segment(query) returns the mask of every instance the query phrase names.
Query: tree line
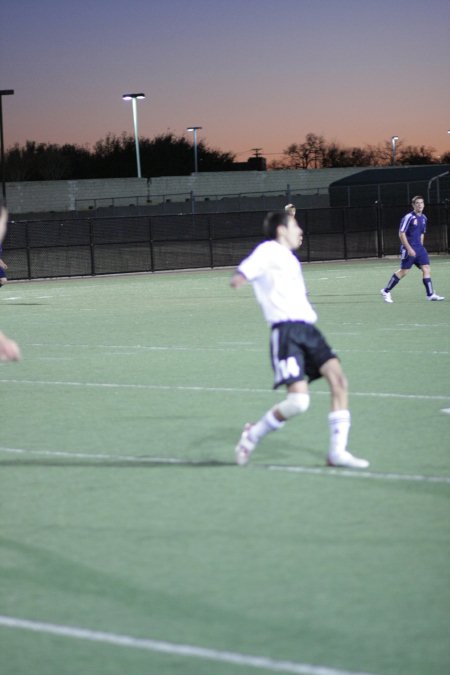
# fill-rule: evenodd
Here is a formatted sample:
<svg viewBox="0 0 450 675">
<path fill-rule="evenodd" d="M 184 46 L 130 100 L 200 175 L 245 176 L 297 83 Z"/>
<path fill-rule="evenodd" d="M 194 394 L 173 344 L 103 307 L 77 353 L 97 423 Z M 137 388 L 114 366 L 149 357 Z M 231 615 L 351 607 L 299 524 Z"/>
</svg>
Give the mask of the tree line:
<svg viewBox="0 0 450 675">
<path fill-rule="evenodd" d="M 136 177 L 136 151 L 134 137 L 124 133 L 120 136 L 110 134 L 96 143 L 92 149 L 85 146 L 70 144 L 61 145 L 28 141 L 22 146 L 16 144 L 5 152 L 5 172 L 7 181 L 62 180 L 131 177 Z M 187 175 L 193 171 L 193 145 L 183 136 L 178 137 L 171 133 L 166 133 L 151 139 L 140 136 L 139 141 L 141 172 L 144 177 Z M 203 141 L 197 144 L 199 168 L 202 171 L 222 171 L 232 169 L 235 157 L 232 153 L 224 152 L 209 148 Z"/>
<path fill-rule="evenodd" d="M 109 134 L 90 148 L 86 146 L 71 144 L 62 145 L 29 141 L 23 145 L 15 144 L 5 152 L 5 173 L 7 181 L 62 180 L 127 177 L 136 177 L 136 157 L 134 137 L 124 133 L 120 136 Z M 334 142 L 329 142 L 321 135 L 308 133 L 303 142 L 290 144 L 284 151 L 281 159 L 272 161 L 268 169 L 314 169 L 340 167 L 387 166 L 392 164 L 392 147 L 389 141 L 376 146 L 346 147 Z M 193 170 L 193 146 L 190 140 L 172 133 L 166 133 L 150 139 L 142 136 L 139 141 L 142 175 L 146 178 L 160 176 L 189 175 Z M 398 140 L 396 147 L 396 164 L 403 166 L 444 163 L 450 163 L 450 152 L 438 158 L 432 147 L 407 145 Z M 203 172 L 227 171 L 236 169 L 235 154 L 211 148 L 202 140 L 197 146 L 199 170 Z"/>
<path fill-rule="evenodd" d="M 347 147 L 335 142 L 327 142 L 323 136 L 308 132 L 303 143 L 293 143 L 284 150 L 282 159 L 271 162 L 270 169 L 306 169 L 348 167 L 389 166 L 393 164 L 393 149 L 390 140 L 376 146 L 368 145 L 361 147 Z M 417 146 L 405 144 L 400 140 L 395 143 L 395 164 L 401 166 L 439 164 L 450 163 L 450 151 L 438 158 L 433 147 L 426 146 Z"/>
</svg>

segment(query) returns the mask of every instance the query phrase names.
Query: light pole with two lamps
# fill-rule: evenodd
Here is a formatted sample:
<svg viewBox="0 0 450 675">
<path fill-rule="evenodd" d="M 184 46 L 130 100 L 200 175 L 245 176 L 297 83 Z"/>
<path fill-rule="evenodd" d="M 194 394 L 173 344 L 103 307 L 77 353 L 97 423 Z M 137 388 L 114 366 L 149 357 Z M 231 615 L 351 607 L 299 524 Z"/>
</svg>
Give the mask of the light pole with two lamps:
<svg viewBox="0 0 450 675">
<path fill-rule="evenodd" d="M 126 101 L 131 100 L 132 102 L 133 120 L 135 140 L 136 153 L 137 171 L 137 177 L 141 179 L 141 166 L 140 161 L 139 140 L 138 136 L 137 113 L 137 107 L 136 103 L 137 99 L 145 99 L 145 93 L 131 93 L 129 94 L 125 94 L 121 97 Z"/>
<path fill-rule="evenodd" d="M 4 205 L 6 206 L 6 179 L 5 166 L 4 149 L 3 126 L 2 98 L 3 96 L 10 95 L 14 95 L 14 90 L 9 89 L 7 90 L 0 90 L 0 155 L 1 159 L 2 181 L 2 193 Z"/>
<path fill-rule="evenodd" d="M 202 127 L 200 126 L 192 126 L 187 128 L 187 131 L 189 131 L 193 132 L 194 136 L 194 172 L 198 174 L 198 165 L 197 144 L 197 131 L 202 129 Z"/>
<path fill-rule="evenodd" d="M 395 166 L 396 160 L 396 144 L 399 139 L 399 137 L 397 136 L 393 136 L 391 137 L 392 151 L 392 165 Z"/>
</svg>

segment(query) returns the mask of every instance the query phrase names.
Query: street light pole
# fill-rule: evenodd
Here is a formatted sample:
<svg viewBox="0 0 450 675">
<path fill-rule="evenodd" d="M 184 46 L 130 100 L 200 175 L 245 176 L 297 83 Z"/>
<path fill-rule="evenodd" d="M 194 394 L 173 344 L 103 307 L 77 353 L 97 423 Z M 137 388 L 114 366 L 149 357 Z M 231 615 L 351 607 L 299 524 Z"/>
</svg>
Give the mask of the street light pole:
<svg viewBox="0 0 450 675">
<path fill-rule="evenodd" d="M 125 94 L 122 96 L 123 100 L 131 100 L 132 102 L 133 121 L 135 141 L 136 154 L 137 172 L 137 177 L 141 179 L 141 165 L 140 161 L 139 140 L 138 135 L 137 112 L 137 105 L 136 103 L 137 99 L 145 99 L 145 93 L 133 93 L 131 94 Z"/>
<path fill-rule="evenodd" d="M 186 129 L 189 131 L 193 132 L 194 136 L 194 172 L 198 174 L 198 166 L 197 145 L 197 130 L 201 130 L 203 128 L 200 126 L 192 126 Z"/>
<path fill-rule="evenodd" d="M 10 95 L 14 95 L 14 90 L 11 89 L 7 90 L 0 90 L 0 152 L 2 175 L 2 193 L 4 205 L 6 206 L 6 177 L 5 166 L 4 147 L 3 124 L 2 99 L 3 96 Z"/>
<path fill-rule="evenodd" d="M 399 137 L 397 136 L 393 136 L 391 137 L 392 151 L 392 165 L 395 166 L 396 160 L 396 144 L 399 139 Z"/>
</svg>

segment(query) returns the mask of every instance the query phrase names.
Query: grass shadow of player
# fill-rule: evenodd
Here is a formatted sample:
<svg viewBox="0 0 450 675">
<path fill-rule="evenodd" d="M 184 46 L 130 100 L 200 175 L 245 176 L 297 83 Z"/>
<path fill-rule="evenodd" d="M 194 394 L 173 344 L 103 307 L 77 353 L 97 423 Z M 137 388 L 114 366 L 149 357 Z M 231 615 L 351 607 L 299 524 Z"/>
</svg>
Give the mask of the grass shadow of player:
<svg viewBox="0 0 450 675">
<path fill-rule="evenodd" d="M 144 457 L 131 460 L 123 460 L 111 458 L 111 460 L 105 459 L 100 460 L 94 458 L 90 459 L 72 458 L 47 458 L 39 457 L 33 458 L 4 460 L 0 461 L 0 468 L 10 467 L 19 468 L 34 467 L 57 468 L 87 468 L 106 469 L 115 468 L 135 470 L 144 468 L 148 469 L 167 468 L 222 468 L 236 465 L 231 461 L 223 461 L 211 459 L 191 460 L 188 459 L 175 462 L 169 459 L 166 460 L 158 458 L 157 462 L 154 458 L 142 456 Z"/>
<path fill-rule="evenodd" d="M 270 464 L 272 459 L 274 464 L 279 462 L 291 465 L 295 464 L 304 465 L 305 461 L 313 467 L 324 467 L 326 459 L 326 453 L 323 449 L 315 448 L 297 443 L 291 438 L 287 438 L 282 434 L 271 434 L 261 441 L 252 454 L 249 465 L 257 463 L 261 466 Z M 235 465 L 234 449 L 238 441 L 242 429 L 228 427 L 220 429 L 220 434 L 211 434 L 206 438 L 197 439 L 192 445 L 193 450 L 207 447 L 223 457 L 225 444 L 230 461 L 219 461 L 220 466 Z M 204 461 L 208 461 L 205 456 Z"/>
<path fill-rule="evenodd" d="M 264 466 L 275 465 L 284 466 L 308 466 L 312 468 L 324 467 L 326 464 L 326 454 L 322 451 L 311 448 L 302 447 L 287 451 L 282 449 L 278 452 L 273 452 L 269 455 L 265 453 L 264 457 L 258 458 L 264 461 Z M 257 457 L 255 455 L 254 460 L 256 461 Z"/>
</svg>

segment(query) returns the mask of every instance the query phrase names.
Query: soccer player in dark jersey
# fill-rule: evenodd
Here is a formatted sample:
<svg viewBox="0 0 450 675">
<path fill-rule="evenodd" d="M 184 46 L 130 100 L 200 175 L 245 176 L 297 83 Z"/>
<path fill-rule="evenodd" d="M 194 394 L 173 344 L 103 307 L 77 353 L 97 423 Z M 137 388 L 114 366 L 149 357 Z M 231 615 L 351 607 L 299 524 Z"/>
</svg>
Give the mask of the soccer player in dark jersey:
<svg viewBox="0 0 450 675">
<path fill-rule="evenodd" d="M 0 331 L 0 361 L 15 361 L 19 360 L 21 356 L 19 347 L 16 342 L 9 338 Z M 0 205 L 0 246 L 6 233 L 8 212 L 7 212 L 6 208 Z"/>
<path fill-rule="evenodd" d="M 339 360 L 315 325 L 318 317 L 308 299 L 300 262 L 293 252 L 302 245 L 303 232 L 294 216 L 286 209 L 282 212 L 270 213 L 265 222 L 265 232 L 267 240 L 257 246 L 251 254 L 241 262 L 231 280 L 231 287 L 238 288 L 248 282 L 252 284 L 258 302 L 271 329 L 271 357 L 275 377 L 274 388 L 285 386 L 287 390 L 286 398 L 271 408 L 254 424 L 246 424 L 235 450 L 237 464 L 243 466 L 247 464 L 257 444 L 267 434 L 281 429 L 286 421 L 307 411 L 310 402 L 309 383 L 324 376 L 329 385 L 331 397 L 331 409 L 328 416 L 330 439 L 327 461 L 330 466 L 365 468 L 369 466 L 369 461 L 354 456 L 346 449 L 351 422 L 350 412 L 348 406 L 348 385 Z"/>
<path fill-rule="evenodd" d="M 431 301 L 441 301 L 445 299 L 434 292 L 430 274 L 430 263 L 428 253 L 424 246 L 424 237 L 426 232 L 427 218 L 423 212 L 424 208 L 424 200 L 422 196 L 415 196 L 412 200 L 413 211 L 405 215 L 401 221 L 399 231 L 399 236 L 401 243 L 400 251 L 401 255 L 401 266 L 399 270 L 393 274 L 389 281 L 387 286 L 380 291 L 385 302 L 392 303 L 391 291 L 408 272 L 413 265 L 422 270 L 423 278 L 423 283 L 425 287 L 427 299 Z"/>
</svg>

